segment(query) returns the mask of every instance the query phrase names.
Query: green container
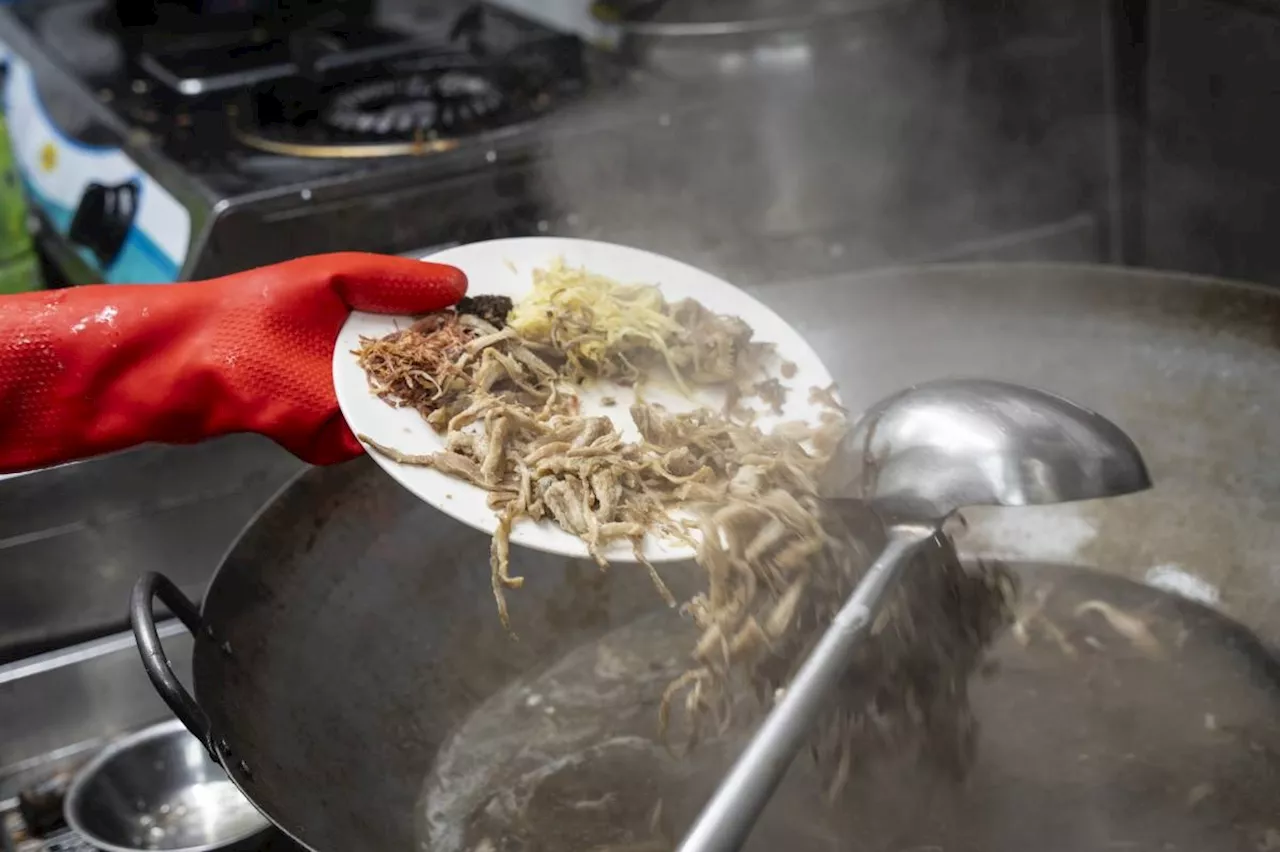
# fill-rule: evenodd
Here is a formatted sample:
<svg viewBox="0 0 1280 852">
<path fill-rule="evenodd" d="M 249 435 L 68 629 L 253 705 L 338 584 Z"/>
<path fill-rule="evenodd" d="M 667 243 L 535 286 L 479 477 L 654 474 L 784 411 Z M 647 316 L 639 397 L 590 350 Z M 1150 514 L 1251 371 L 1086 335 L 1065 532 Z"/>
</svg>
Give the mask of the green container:
<svg viewBox="0 0 1280 852">
<path fill-rule="evenodd" d="M 43 284 L 40 266 L 35 254 L 31 251 L 26 256 L 0 261 L 0 294 L 18 293 L 41 289 Z"/>
<path fill-rule="evenodd" d="M 43 286 L 39 266 L 28 225 L 28 212 L 26 199 L 14 163 L 7 123 L 0 115 L 0 293 L 14 293 L 39 289 Z"/>
</svg>

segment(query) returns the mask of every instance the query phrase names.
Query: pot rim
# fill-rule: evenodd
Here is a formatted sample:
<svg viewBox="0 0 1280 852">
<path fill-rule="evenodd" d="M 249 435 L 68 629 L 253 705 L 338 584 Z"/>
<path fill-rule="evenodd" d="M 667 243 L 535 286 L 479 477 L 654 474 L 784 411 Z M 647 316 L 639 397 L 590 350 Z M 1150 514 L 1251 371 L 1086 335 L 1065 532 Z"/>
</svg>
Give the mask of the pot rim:
<svg viewBox="0 0 1280 852">
<path fill-rule="evenodd" d="M 660 39 L 683 39 L 716 38 L 808 31 L 834 20 L 852 19 L 893 5 L 892 0 L 864 0 L 847 8 L 824 8 L 788 15 L 778 15 L 756 19 L 697 22 L 668 22 L 626 19 L 609 0 L 598 0 L 591 5 L 591 16 L 600 24 L 613 28 L 627 36 Z"/>
</svg>

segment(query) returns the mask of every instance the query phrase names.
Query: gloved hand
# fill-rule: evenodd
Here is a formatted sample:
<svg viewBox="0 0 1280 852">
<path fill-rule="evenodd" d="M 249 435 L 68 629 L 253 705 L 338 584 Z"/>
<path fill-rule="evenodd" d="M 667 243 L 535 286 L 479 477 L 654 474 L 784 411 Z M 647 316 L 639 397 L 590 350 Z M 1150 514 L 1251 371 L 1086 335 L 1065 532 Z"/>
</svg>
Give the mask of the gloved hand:
<svg viewBox="0 0 1280 852">
<path fill-rule="evenodd" d="M 0 472 L 20 471 L 89 457 L 148 442 L 187 443 L 234 432 L 264 433 L 304 460 L 316 464 L 339 462 L 363 452 L 339 412 L 332 382 L 332 353 L 338 331 L 352 309 L 390 313 L 422 313 L 450 306 L 466 293 L 466 276 L 454 267 L 371 254 L 339 253 L 305 258 L 206 281 L 166 285 L 117 285 L 84 287 L 0 297 Z"/>
</svg>

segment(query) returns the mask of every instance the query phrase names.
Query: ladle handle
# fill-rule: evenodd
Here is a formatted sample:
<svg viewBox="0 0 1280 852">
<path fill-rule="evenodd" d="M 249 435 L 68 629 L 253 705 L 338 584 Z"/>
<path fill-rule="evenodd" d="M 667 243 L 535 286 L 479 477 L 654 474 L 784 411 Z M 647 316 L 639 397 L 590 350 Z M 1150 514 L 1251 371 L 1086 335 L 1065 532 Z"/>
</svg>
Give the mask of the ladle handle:
<svg viewBox="0 0 1280 852">
<path fill-rule="evenodd" d="M 746 842 L 756 821 L 808 737 L 849 666 L 897 574 L 919 547 L 932 537 L 932 531 L 899 528 L 893 531 L 887 545 L 837 614 L 822 638 L 716 791 L 681 844 L 678 852 L 735 852 Z"/>
</svg>

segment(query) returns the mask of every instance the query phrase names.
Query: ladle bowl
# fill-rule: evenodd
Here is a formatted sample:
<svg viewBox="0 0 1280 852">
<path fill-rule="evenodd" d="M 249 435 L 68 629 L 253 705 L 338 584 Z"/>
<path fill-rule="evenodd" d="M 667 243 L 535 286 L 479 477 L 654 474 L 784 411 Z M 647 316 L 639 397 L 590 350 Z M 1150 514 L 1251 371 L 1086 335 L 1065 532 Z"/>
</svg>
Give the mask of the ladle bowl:
<svg viewBox="0 0 1280 852">
<path fill-rule="evenodd" d="M 1138 492 L 1150 487 L 1149 473 L 1133 440 L 1111 421 L 1066 399 L 1041 390 L 985 379 L 948 379 L 917 385 L 878 402 L 858 419 L 823 483 L 829 497 L 868 500 L 882 513 L 919 520 L 941 519 L 960 507 L 977 505 L 1022 506 L 1063 503 Z"/>
</svg>

